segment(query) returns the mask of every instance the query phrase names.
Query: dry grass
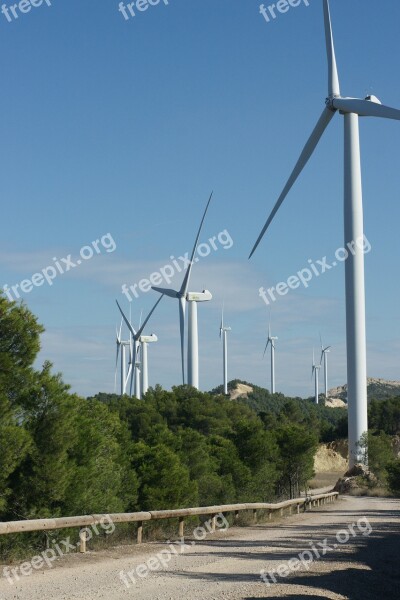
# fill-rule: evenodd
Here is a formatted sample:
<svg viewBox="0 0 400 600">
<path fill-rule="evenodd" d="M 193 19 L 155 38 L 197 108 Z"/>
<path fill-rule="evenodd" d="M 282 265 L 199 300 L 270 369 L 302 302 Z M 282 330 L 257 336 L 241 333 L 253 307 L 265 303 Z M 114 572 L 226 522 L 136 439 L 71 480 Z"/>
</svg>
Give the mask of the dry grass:
<svg viewBox="0 0 400 600">
<path fill-rule="evenodd" d="M 375 487 L 371 488 L 365 487 L 359 487 L 361 488 L 351 490 L 349 495 L 359 497 L 364 496 L 369 497 L 390 498 L 394 497 L 386 488 L 382 487 Z"/>
</svg>

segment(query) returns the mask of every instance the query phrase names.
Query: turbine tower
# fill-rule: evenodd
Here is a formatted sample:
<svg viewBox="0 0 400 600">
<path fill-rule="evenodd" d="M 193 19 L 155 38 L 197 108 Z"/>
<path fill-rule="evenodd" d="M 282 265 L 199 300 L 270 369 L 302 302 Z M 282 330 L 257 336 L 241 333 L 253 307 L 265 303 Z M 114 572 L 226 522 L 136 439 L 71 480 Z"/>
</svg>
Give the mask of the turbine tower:
<svg viewBox="0 0 400 600">
<path fill-rule="evenodd" d="M 199 239 L 203 225 L 213 194 L 211 193 L 205 209 L 195 241 L 192 252 L 191 258 L 179 291 L 164 288 L 152 287 L 153 290 L 172 298 L 179 300 L 180 335 L 181 347 L 181 358 L 182 380 L 185 385 L 185 359 L 184 355 L 185 339 L 185 323 L 186 303 L 189 302 L 188 329 L 188 352 L 187 356 L 188 364 L 188 384 L 198 389 L 199 385 L 198 339 L 197 303 L 212 300 L 212 294 L 207 290 L 197 293 L 188 291 L 191 272 L 194 262 L 194 255 L 197 249 Z"/>
<path fill-rule="evenodd" d="M 315 383 L 315 404 L 318 405 L 319 403 L 319 373 L 321 366 L 321 364 L 317 365 L 315 362 L 315 354 L 313 349 L 312 375 L 313 377 L 314 375 Z"/>
<path fill-rule="evenodd" d="M 228 357 L 227 336 L 227 332 L 231 331 L 231 327 L 226 327 L 224 324 L 224 308 L 222 308 L 222 313 L 220 329 L 220 338 L 222 338 L 223 344 L 223 375 L 224 395 L 228 395 Z"/>
<path fill-rule="evenodd" d="M 345 266 L 346 292 L 346 324 L 349 434 L 349 456 L 350 466 L 365 459 L 366 451 L 359 445 L 362 435 L 368 430 L 367 410 L 365 294 L 363 245 L 365 241 L 363 230 L 363 213 L 359 126 L 359 117 L 380 117 L 388 119 L 400 120 L 400 111 L 383 105 L 374 95 L 361 99 L 342 96 L 340 90 L 328 0 L 323 1 L 328 67 L 328 95 L 323 112 L 315 128 L 305 146 L 296 165 L 257 240 L 250 256 L 253 254 L 281 205 L 312 155 L 328 125 L 337 112 L 344 117 L 344 236 L 345 248 L 351 248 Z"/>
<path fill-rule="evenodd" d="M 120 329 L 116 328 L 116 361 L 114 383 L 114 393 L 116 393 L 117 387 L 117 381 L 118 363 L 119 355 L 121 352 L 120 377 L 120 392 L 122 397 L 126 392 L 127 385 L 129 378 L 130 373 L 126 368 L 127 365 L 126 360 L 126 349 L 131 344 L 127 341 L 122 340 L 122 319 L 121 321 Z"/>
<path fill-rule="evenodd" d="M 140 350 L 142 333 L 153 313 L 164 296 L 162 294 L 155 304 L 138 331 L 136 332 L 131 323 L 127 318 L 119 304 L 116 300 L 117 305 L 126 324 L 131 334 L 131 340 L 130 344 L 131 350 L 130 354 L 131 374 L 131 384 L 130 393 L 132 394 L 133 381 L 135 383 L 134 388 L 134 392 L 137 399 L 141 399 L 141 388 L 140 369 L 141 365 L 139 359 L 139 352 Z M 146 371 L 147 371 L 147 353 L 146 354 Z M 147 372 L 146 373 L 146 377 L 148 378 Z M 143 364 L 142 366 L 142 372 L 143 370 Z"/>
<path fill-rule="evenodd" d="M 141 358 L 142 369 L 141 370 L 141 387 L 142 395 L 145 395 L 147 393 L 149 385 L 148 370 L 148 344 L 158 342 L 158 337 L 154 334 L 148 336 L 140 336 Z"/>
<path fill-rule="evenodd" d="M 328 355 L 330 352 L 331 346 L 328 346 L 324 348 L 321 336 L 320 338 L 321 342 L 321 365 L 323 361 L 324 363 L 324 379 L 325 391 L 325 395 L 326 401 L 328 398 Z"/>
<path fill-rule="evenodd" d="M 271 322 L 269 322 L 268 335 L 266 346 L 264 352 L 263 356 L 264 358 L 269 345 L 271 346 L 271 393 L 274 394 L 276 390 L 275 385 L 275 343 L 278 339 L 278 337 L 273 337 L 271 334 Z"/>
</svg>

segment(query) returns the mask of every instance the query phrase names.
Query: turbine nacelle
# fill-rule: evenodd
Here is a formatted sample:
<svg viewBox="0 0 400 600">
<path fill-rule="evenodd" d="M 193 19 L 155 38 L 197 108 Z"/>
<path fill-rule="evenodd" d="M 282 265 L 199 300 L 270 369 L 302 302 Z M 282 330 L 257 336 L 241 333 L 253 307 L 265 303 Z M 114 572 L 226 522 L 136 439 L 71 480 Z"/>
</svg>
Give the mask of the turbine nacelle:
<svg viewBox="0 0 400 600">
<path fill-rule="evenodd" d="M 203 292 L 188 292 L 186 296 L 186 300 L 190 302 L 204 302 L 209 301 L 212 299 L 212 295 L 210 291 L 206 290 L 203 290 Z"/>
<path fill-rule="evenodd" d="M 141 336 L 139 339 L 140 343 L 151 343 L 156 342 L 158 341 L 158 337 L 154 334 L 149 335 L 151 336 Z"/>
</svg>

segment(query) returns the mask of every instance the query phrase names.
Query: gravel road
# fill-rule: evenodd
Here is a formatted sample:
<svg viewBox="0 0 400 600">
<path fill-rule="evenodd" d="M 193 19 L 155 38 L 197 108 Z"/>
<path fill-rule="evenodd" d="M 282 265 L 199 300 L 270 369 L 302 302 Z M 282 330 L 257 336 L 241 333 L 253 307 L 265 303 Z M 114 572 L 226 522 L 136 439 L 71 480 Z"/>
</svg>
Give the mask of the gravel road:
<svg viewBox="0 0 400 600">
<path fill-rule="evenodd" d="M 169 545 L 154 543 L 137 546 L 127 546 L 85 555 L 70 555 L 56 562 L 53 568 L 41 569 L 11 585 L 3 575 L 0 579 L 0 600 L 124 600 L 132 598 L 143 600 L 230 600 L 234 599 L 249 600 L 272 598 L 310 599 L 317 600 L 330 599 L 369 600 L 399 598 L 400 582 L 400 501 L 389 499 L 344 497 L 337 503 L 315 508 L 310 512 L 285 518 L 279 521 L 242 528 L 232 528 L 225 532 L 209 533 L 204 540 L 195 542 L 194 537 L 185 538 L 187 546 L 174 545 L 172 554 L 168 556 Z M 159 568 L 140 578 L 136 569 L 150 560 L 151 568 Z M 156 555 L 163 551 L 162 557 L 171 560 L 160 569 Z M 263 582 L 259 576 L 263 568 L 270 585 Z M 274 584 L 268 572 L 277 580 Z M 122 581 L 121 572 L 128 583 Z"/>
</svg>

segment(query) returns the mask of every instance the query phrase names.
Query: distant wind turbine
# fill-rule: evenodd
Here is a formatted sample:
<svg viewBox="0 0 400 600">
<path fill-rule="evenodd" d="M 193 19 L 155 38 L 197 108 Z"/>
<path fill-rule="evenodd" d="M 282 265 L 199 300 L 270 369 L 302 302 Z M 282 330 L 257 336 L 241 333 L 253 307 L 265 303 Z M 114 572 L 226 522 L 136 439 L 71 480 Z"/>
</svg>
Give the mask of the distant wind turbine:
<svg viewBox="0 0 400 600">
<path fill-rule="evenodd" d="M 270 320 L 268 330 L 268 337 L 263 356 L 264 358 L 269 345 L 271 346 L 271 393 L 274 394 L 276 390 L 275 385 L 275 343 L 278 339 L 278 337 L 273 337 L 271 334 L 271 322 Z"/>
<path fill-rule="evenodd" d="M 224 324 L 224 308 L 223 306 L 222 311 L 220 330 L 220 338 L 222 338 L 223 346 L 223 376 L 224 394 L 228 396 L 228 355 L 227 336 L 227 332 L 231 331 L 231 327 L 226 327 Z"/>
<path fill-rule="evenodd" d="M 133 328 L 131 322 L 127 318 L 119 304 L 116 300 L 117 305 L 126 324 L 131 334 L 131 363 L 132 367 L 131 376 L 131 394 L 133 381 L 135 382 L 135 390 L 134 390 L 136 398 L 141 399 L 140 370 L 140 366 L 139 353 L 141 342 L 142 333 L 152 315 L 163 297 L 162 295 L 155 304 L 138 331 Z M 146 372 L 147 370 L 147 351 L 146 353 Z M 148 382 L 148 375 L 147 371 L 145 376 Z"/>
<path fill-rule="evenodd" d="M 195 241 L 192 252 L 190 262 L 185 274 L 181 287 L 179 291 L 165 288 L 153 287 L 152 289 L 169 297 L 179 300 L 180 341 L 181 343 L 181 358 L 182 380 L 185 385 L 185 359 L 184 355 L 185 341 L 185 323 L 186 303 L 189 302 L 188 329 L 188 384 L 199 389 L 199 372 L 198 339 L 197 303 L 212 300 L 212 295 L 207 289 L 197 293 L 188 291 L 189 287 L 190 277 L 194 262 L 194 255 L 197 249 L 199 239 L 203 225 L 213 194 L 211 193 L 205 209 Z"/>
<path fill-rule="evenodd" d="M 368 430 L 367 409 L 367 388 L 365 302 L 364 257 L 363 244 L 365 240 L 363 230 L 363 215 L 359 125 L 359 117 L 380 117 L 388 119 L 400 120 L 400 111 L 383 105 L 375 96 L 368 96 L 364 99 L 351 98 L 341 96 L 334 46 L 329 5 L 328 0 L 323 0 L 323 4 L 328 65 L 328 95 L 323 112 L 282 192 L 252 249 L 251 256 L 256 249 L 284 200 L 311 157 L 329 123 L 337 112 L 344 116 L 344 214 L 345 248 L 351 248 L 345 265 L 346 275 L 346 319 L 349 443 L 349 458 L 350 466 L 365 459 L 366 450 L 359 443 L 364 433 Z"/>
<path fill-rule="evenodd" d="M 315 361 L 315 353 L 313 348 L 313 355 L 312 372 L 312 376 L 314 376 L 315 382 L 315 404 L 318 405 L 319 403 L 319 373 L 321 366 L 321 364 L 316 364 Z"/>
<path fill-rule="evenodd" d="M 325 391 L 325 395 L 326 401 L 328 398 L 328 355 L 330 352 L 331 346 L 328 346 L 324 348 L 322 340 L 322 338 L 320 335 L 321 347 L 321 364 L 324 363 L 324 377 Z"/>
</svg>

